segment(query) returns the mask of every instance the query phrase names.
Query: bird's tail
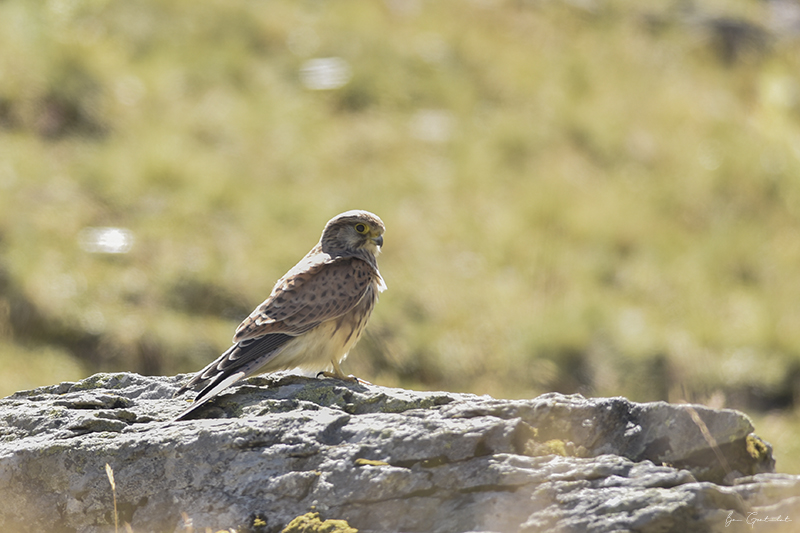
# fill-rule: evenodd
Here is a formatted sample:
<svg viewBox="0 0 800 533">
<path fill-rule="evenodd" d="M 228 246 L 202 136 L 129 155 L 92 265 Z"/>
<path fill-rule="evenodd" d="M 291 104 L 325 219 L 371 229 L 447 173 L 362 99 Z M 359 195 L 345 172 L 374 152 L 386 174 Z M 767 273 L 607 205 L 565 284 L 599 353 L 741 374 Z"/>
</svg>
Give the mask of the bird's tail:
<svg viewBox="0 0 800 533">
<path fill-rule="evenodd" d="M 196 410 L 208 401 L 215 397 L 221 392 L 238 381 L 245 377 L 245 372 L 241 371 L 227 376 L 223 374 L 218 375 L 219 380 L 210 384 L 198 394 L 191 406 L 172 420 L 175 421 L 184 420 L 188 415 Z"/>
</svg>

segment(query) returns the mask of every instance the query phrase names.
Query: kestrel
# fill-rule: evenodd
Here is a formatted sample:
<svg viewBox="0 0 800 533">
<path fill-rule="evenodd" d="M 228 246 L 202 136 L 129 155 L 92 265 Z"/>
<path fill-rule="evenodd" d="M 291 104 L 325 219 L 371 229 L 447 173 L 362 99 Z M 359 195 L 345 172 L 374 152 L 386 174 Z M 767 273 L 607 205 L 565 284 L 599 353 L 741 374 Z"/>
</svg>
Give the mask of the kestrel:
<svg viewBox="0 0 800 533">
<path fill-rule="evenodd" d="M 315 371 L 333 369 L 333 377 L 345 378 L 339 365 L 362 334 L 380 293 L 387 288 L 378 269 L 377 260 L 383 242 L 384 224 L 376 214 L 361 210 L 352 210 L 334 217 L 325 226 L 318 244 L 277 282 L 268 298 L 253 311 L 236 329 L 231 347 L 197 374 L 179 390 L 178 394 L 199 384 L 206 384 L 197 395 L 193 405 L 175 419 L 181 419 L 234 383 L 251 375 L 295 368 Z"/>
</svg>

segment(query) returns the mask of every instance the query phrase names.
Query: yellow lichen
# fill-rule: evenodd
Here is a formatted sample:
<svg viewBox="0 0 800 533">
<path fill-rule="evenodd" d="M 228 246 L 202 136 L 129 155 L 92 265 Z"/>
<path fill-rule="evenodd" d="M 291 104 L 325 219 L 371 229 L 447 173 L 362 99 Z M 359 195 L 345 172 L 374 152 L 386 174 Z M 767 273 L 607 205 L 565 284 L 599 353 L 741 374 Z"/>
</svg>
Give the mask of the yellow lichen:
<svg viewBox="0 0 800 533">
<path fill-rule="evenodd" d="M 373 460 L 362 458 L 357 458 L 354 462 L 356 466 L 386 466 L 390 464 L 383 461 L 377 460 Z"/>
<path fill-rule="evenodd" d="M 310 512 L 295 518 L 283 529 L 281 533 L 356 533 L 359 531 L 352 527 L 344 520 L 321 520 L 318 512 Z"/>
<path fill-rule="evenodd" d="M 746 438 L 746 449 L 749 455 L 759 462 L 769 458 L 769 448 L 767 444 L 757 436 L 751 433 Z"/>
<path fill-rule="evenodd" d="M 549 453 L 562 456 L 568 456 L 567 445 L 563 440 L 557 439 L 552 439 L 545 442 L 544 444 Z"/>
</svg>

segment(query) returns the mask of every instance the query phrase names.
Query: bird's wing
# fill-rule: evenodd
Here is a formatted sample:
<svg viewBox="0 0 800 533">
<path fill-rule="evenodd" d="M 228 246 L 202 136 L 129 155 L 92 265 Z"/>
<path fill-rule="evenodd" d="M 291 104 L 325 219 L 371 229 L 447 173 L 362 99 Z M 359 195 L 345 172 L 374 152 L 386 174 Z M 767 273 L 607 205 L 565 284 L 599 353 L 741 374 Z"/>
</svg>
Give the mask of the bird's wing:
<svg viewBox="0 0 800 533">
<path fill-rule="evenodd" d="M 255 372 L 280 352 L 279 348 L 294 337 L 286 334 L 275 333 L 237 343 L 232 346 L 215 360 L 199 372 L 187 383 L 180 388 L 177 395 L 199 383 L 209 381 L 196 396 L 192 405 L 178 416 L 175 420 L 180 420 L 231 385 Z"/>
<path fill-rule="evenodd" d="M 278 348 L 294 337 L 290 335 L 278 333 L 274 334 L 268 334 L 261 337 L 248 340 L 233 345 L 216 359 L 194 375 L 192 379 L 181 387 L 176 394 L 176 396 L 198 384 L 217 377 L 221 374 L 231 374 L 257 359 L 264 357 L 263 361 L 265 365 L 272 354 L 276 353 Z M 212 381 L 198 396 L 206 394 L 208 390 L 215 385 Z"/>
<path fill-rule="evenodd" d="M 357 305 L 367 292 L 370 284 L 378 275 L 374 268 L 366 262 L 356 258 L 337 258 L 322 262 L 312 262 L 306 269 L 298 271 L 294 269 L 277 284 L 269 298 L 256 308 L 237 328 L 233 340 L 236 344 L 272 333 L 282 333 L 295 336 L 303 333 L 315 327 L 321 323 L 341 316 Z"/>
</svg>

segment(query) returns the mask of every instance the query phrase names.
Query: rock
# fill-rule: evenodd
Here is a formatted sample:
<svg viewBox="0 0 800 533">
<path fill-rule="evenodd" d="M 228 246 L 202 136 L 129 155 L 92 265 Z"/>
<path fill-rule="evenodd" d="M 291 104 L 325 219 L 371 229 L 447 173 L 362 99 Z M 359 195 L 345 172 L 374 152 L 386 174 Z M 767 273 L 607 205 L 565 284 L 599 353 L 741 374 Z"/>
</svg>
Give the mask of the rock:
<svg viewBox="0 0 800 533">
<path fill-rule="evenodd" d="M 196 413 L 203 419 L 169 422 L 187 406 L 183 399 L 171 399 L 184 377 L 149 377 L 123 373 L 95 375 L 82 381 L 20 392 L 0 401 L 0 531 L 107 532 L 114 530 L 114 498 L 120 525 L 128 522 L 135 532 L 227 530 L 271 532 L 290 531 L 413 531 L 417 532 L 518 531 L 750 531 L 758 519 L 758 531 L 792 531 L 792 519 L 800 520 L 800 476 L 776 474 L 770 447 L 755 436 L 749 419 L 740 412 L 658 402 L 638 405 L 623 398 L 586 399 L 578 395 L 547 394 L 531 400 L 506 400 L 443 392 L 417 392 L 325 379 L 313 379 L 289 375 L 251 378 Z M 104 465 L 112 467 L 116 490 L 112 491 Z"/>
</svg>

